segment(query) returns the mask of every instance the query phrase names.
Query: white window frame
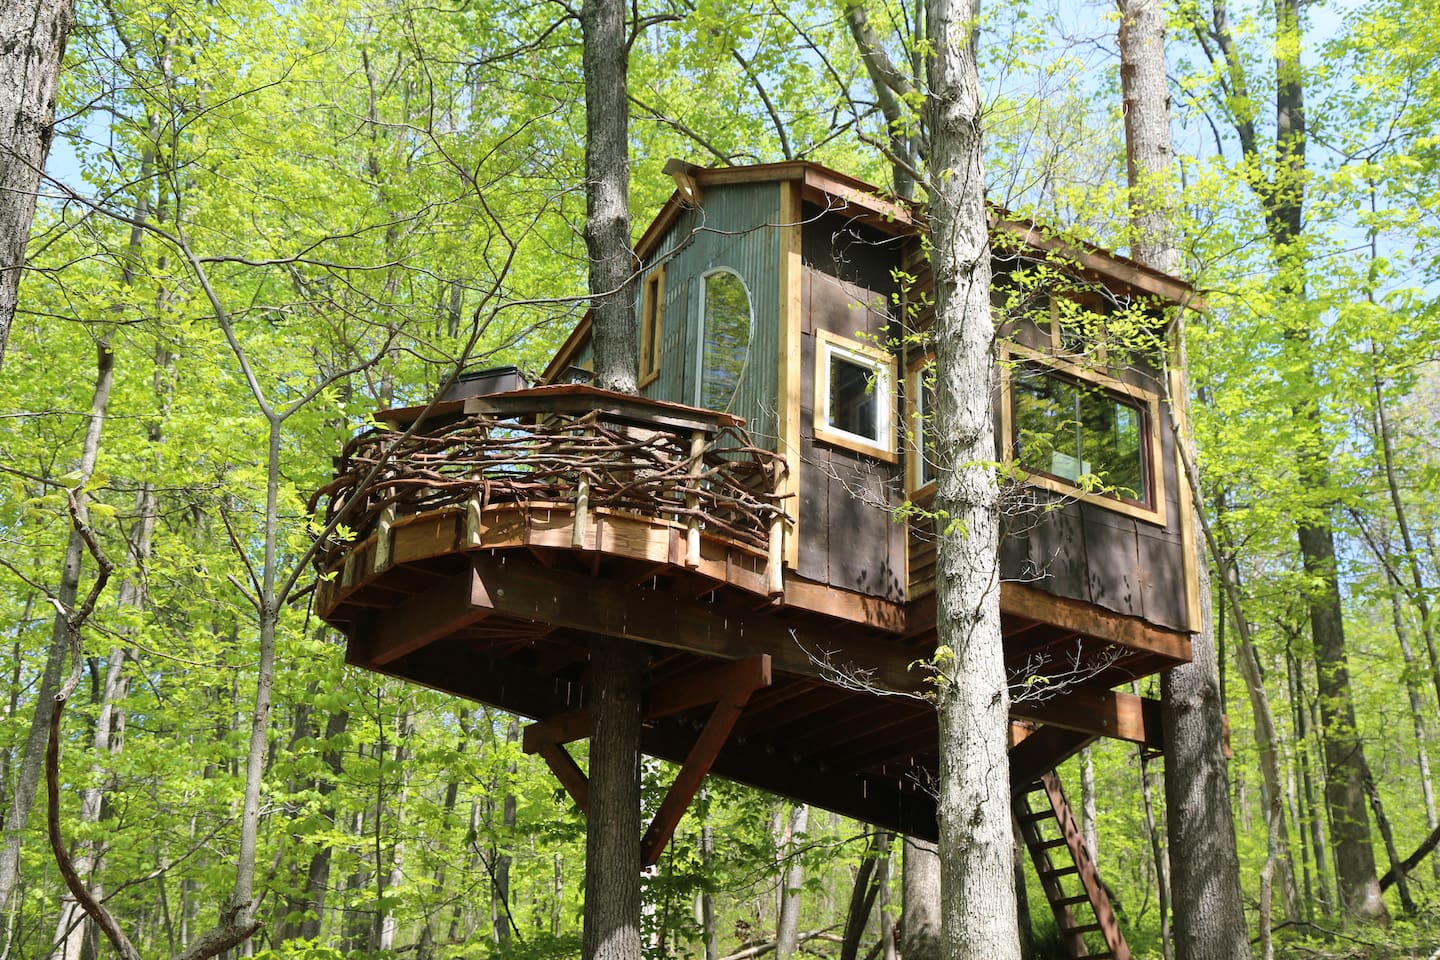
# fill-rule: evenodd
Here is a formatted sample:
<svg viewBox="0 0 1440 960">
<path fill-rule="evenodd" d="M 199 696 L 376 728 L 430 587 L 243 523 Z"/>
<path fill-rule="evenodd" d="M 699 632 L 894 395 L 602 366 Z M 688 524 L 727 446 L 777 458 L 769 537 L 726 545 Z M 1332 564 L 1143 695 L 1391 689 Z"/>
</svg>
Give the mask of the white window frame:
<svg viewBox="0 0 1440 960">
<path fill-rule="evenodd" d="M 884 350 L 823 330 L 815 332 L 814 357 L 814 431 L 816 440 L 845 448 L 892 463 L 897 462 L 895 401 L 896 383 L 896 359 Z M 877 440 L 832 426 L 830 414 L 830 374 L 832 358 L 838 358 L 869 369 L 871 373 L 871 388 L 877 399 Z"/>
</svg>

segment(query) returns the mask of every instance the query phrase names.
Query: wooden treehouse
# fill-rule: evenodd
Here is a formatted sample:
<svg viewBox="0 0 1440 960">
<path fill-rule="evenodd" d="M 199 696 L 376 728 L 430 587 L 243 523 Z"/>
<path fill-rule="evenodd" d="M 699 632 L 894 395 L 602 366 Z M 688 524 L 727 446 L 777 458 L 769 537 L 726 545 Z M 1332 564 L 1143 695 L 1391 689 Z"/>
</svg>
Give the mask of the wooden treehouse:
<svg viewBox="0 0 1440 960">
<path fill-rule="evenodd" d="M 705 170 L 671 161 L 677 189 L 637 245 L 641 397 L 616 395 L 585 385 L 590 329 L 583 321 L 533 388 L 503 370 L 464 379 L 432 406 L 389 410 L 344 450 L 335 480 L 316 496 L 322 514 L 360 493 L 345 522 L 356 536 L 324 545 L 316 610 L 348 638 L 348 661 L 533 718 L 523 743 L 545 758 L 582 809 L 588 785 L 564 745 L 586 737 L 589 637 L 607 633 L 649 647 L 643 750 L 684 766 L 643 842 L 645 862 L 653 863 L 707 771 L 901 832 L 934 838 L 937 726 L 922 663 L 935 647 L 933 464 L 926 456 L 928 284 L 919 216 L 860 181 L 806 162 Z M 1000 461 L 1014 465 L 1001 558 L 1005 657 L 1015 685 L 1011 751 L 1016 819 L 1067 942 L 1076 955 L 1129 956 L 1052 770 L 1099 736 L 1162 749 L 1158 702 L 1131 694 L 1131 683 L 1188 660 L 1198 613 L 1190 513 L 1165 404 L 1166 309 L 1194 297 L 1186 283 L 1100 250 L 1059 243 L 1033 224 L 995 214 L 992 230 L 1002 378 L 995 395 Z M 1107 327 L 1145 335 L 1122 350 Z"/>
</svg>

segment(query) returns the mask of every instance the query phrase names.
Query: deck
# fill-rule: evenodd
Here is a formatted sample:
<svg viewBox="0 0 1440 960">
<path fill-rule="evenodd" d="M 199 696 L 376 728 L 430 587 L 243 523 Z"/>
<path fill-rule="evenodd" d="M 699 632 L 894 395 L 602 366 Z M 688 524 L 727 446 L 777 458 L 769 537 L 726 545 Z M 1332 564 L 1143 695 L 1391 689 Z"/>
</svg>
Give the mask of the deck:
<svg viewBox="0 0 1440 960">
<path fill-rule="evenodd" d="M 935 644 L 934 595 L 899 603 L 806 581 L 783 563 L 791 504 L 782 497 L 784 459 L 753 444 L 739 420 L 722 414 L 571 385 L 496 394 L 381 414 L 385 426 L 353 440 L 337 464 L 337 479 L 315 496 L 318 515 L 327 519 L 353 498 L 342 519 L 349 533 L 323 544 L 315 609 L 348 638 L 347 661 L 541 720 L 526 736 L 536 752 L 585 736 L 584 711 L 590 635 L 624 636 L 649 646 L 644 751 L 683 762 L 725 692 L 744 690 L 711 769 L 720 775 L 912 835 L 933 836 L 937 732 L 925 663 Z M 1157 703 L 1112 688 L 1190 659 L 1188 635 L 1019 584 L 1004 583 L 1001 598 L 1007 667 L 1014 678 L 1015 783 L 1022 787 L 1099 735 L 1161 748 Z"/>
</svg>

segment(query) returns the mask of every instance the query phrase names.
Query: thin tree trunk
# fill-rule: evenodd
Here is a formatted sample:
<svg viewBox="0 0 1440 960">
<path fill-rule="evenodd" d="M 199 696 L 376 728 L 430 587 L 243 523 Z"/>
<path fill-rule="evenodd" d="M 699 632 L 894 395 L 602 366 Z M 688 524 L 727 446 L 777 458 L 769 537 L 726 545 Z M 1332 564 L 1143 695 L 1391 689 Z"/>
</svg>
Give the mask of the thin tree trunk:
<svg viewBox="0 0 1440 960">
<path fill-rule="evenodd" d="M 1092 862 L 1098 867 L 1099 863 L 1097 813 L 1092 747 L 1086 747 L 1081 753 L 1081 805 L 1083 838 Z"/>
<path fill-rule="evenodd" d="M 1325 836 L 1319 817 L 1311 758 L 1313 751 L 1313 736 L 1301 667 L 1287 640 L 1286 656 L 1295 726 L 1302 792 L 1305 811 L 1305 828 L 1309 833 L 1318 896 L 1324 910 L 1331 910 L 1333 906 L 1329 884 L 1329 859 Z"/>
<path fill-rule="evenodd" d="M 71 0 L 9 0 L 0 6 L 0 366 L 3 362 L 18 298 L 18 290 L 41 179 L 51 145 L 59 76 L 73 16 Z M 6 900 L 0 898 L 0 913 L 4 912 Z M 0 889 L 8 898 L 8 884 Z"/>
<path fill-rule="evenodd" d="M 889 844 L 891 835 L 887 831 L 878 830 L 870 837 L 865 856 L 858 869 L 852 887 L 845 928 L 839 955 L 841 960 L 856 960 L 868 921 L 878 898 L 885 877 L 880 869 L 882 857 Z"/>
<path fill-rule="evenodd" d="M 53 620 L 45 667 L 38 686 L 31 724 L 15 774 L 15 783 L 6 817 L 4 843 L 0 851 L 0 913 L 5 913 L 17 881 L 22 839 L 42 774 L 47 737 L 63 669 L 68 640 L 65 616 L 57 611 Z M 76 487 L 83 489 L 77 497 L 82 511 L 87 498 L 83 491 L 94 471 L 114 379 L 114 357 L 107 339 L 97 343 L 97 371 L 77 475 Z M 77 599 L 85 544 L 80 532 L 71 529 L 61 567 L 61 577 L 56 596 L 63 610 L 71 611 Z"/>
<path fill-rule="evenodd" d="M 318 940 L 321 935 L 334 846 L 329 842 L 322 842 L 311 856 L 306 873 L 305 891 L 302 898 L 291 900 L 287 906 L 286 915 L 300 914 L 300 919 L 292 925 L 287 923 L 282 929 L 280 940 L 299 939 Z M 343 771 L 343 755 L 338 745 L 348 726 L 349 712 L 341 710 L 330 714 L 326 724 L 321 758 L 330 773 L 315 780 L 312 786 L 318 797 L 318 806 L 323 816 L 333 820 L 335 816 L 334 803 L 331 798 L 336 789 L 336 784 Z"/>
<path fill-rule="evenodd" d="M 906 836 L 902 844 L 902 891 L 901 952 L 905 960 L 940 960 L 942 953 L 941 935 L 940 870 L 938 847 L 928 841 Z"/>
<path fill-rule="evenodd" d="M 701 921 L 705 953 L 705 960 L 719 960 L 718 935 L 712 886 L 712 864 L 714 856 L 714 838 L 708 815 L 708 793 L 705 787 L 701 787 L 701 807 L 707 811 L 707 815 L 701 829 L 701 857 L 705 880 L 700 893 Z"/>
<path fill-rule="evenodd" d="M 802 903 L 801 888 L 804 878 L 803 862 L 797 850 L 797 836 L 805 833 L 808 827 L 809 807 L 803 803 L 793 806 L 780 842 L 777 846 L 780 857 L 776 947 L 777 960 L 788 958 L 798 949 L 799 917 Z"/>
<path fill-rule="evenodd" d="M 1160 831 L 1157 826 L 1147 758 L 1143 747 L 1139 747 L 1137 753 L 1146 833 L 1155 870 L 1162 956 L 1164 960 L 1170 960 L 1173 954 L 1170 901 L 1170 879 L 1167 854 Z"/>
<path fill-rule="evenodd" d="M 503 949 L 509 944 L 512 934 L 512 926 L 510 916 L 511 890 L 510 872 L 513 859 L 509 847 L 513 843 L 517 817 L 517 800 L 514 787 L 514 779 L 517 768 L 513 761 L 508 767 L 509 779 L 502 804 L 502 847 L 496 858 L 493 895 L 495 908 L 494 930 L 496 943 Z M 513 745 L 519 741 L 520 730 L 518 719 L 512 716 L 507 727 L 506 742 Z"/>
</svg>

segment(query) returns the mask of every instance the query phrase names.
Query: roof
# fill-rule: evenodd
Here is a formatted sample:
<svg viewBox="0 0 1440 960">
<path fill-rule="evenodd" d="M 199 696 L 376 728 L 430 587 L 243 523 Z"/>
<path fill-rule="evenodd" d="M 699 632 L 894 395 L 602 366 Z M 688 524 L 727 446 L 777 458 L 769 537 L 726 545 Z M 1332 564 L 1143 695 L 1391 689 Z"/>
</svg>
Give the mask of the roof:
<svg viewBox="0 0 1440 960">
<path fill-rule="evenodd" d="M 676 179 L 677 187 L 635 245 L 636 257 L 643 263 L 687 207 L 703 204 L 703 192 L 708 187 L 771 182 L 799 182 L 804 200 L 893 236 L 919 236 L 929 227 L 921 204 L 888 195 L 861 179 L 804 159 L 754 165 L 706 168 L 671 159 L 664 170 Z M 990 226 L 992 233 L 1002 233 L 1039 253 L 1067 257 L 1085 271 L 1142 296 L 1156 297 L 1192 309 L 1205 309 L 1204 299 L 1187 281 L 1092 244 L 1066 239 L 1053 230 L 991 203 Z M 589 338 L 590 316 L 588 311 L 543 373 L 546 381 L 566 365 Z"/>
</svg>

